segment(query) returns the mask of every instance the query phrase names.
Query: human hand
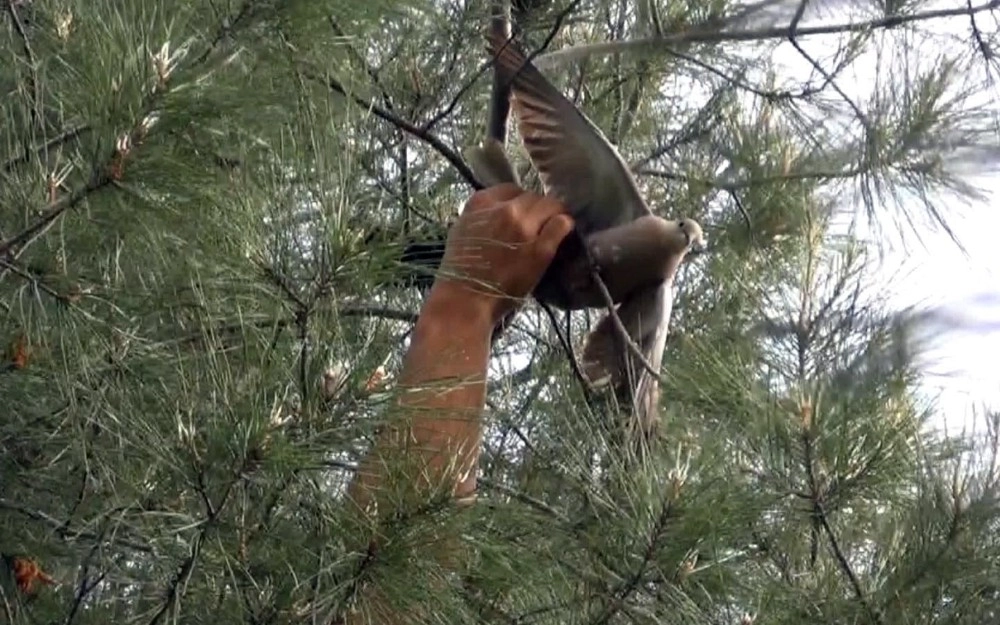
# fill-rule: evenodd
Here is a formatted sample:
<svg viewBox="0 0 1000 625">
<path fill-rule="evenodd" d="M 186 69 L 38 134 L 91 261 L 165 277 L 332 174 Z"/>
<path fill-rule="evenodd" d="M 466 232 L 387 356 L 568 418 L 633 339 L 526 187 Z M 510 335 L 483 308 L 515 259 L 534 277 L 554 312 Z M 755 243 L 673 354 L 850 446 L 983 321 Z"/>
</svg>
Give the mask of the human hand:
<svg viewBox="0 0 1000 625">
<path fill-rule="evenodd" d="M 467 202 L 461 215 L 449 233 L 435 289 L 449 291 L 466 302 L 481 305 L 494 324 L 518 307 L 523 299 L 532 292 L 551 262 L 561 242 L 573 228 L 573 221 L 562 204 L 554 199 L 527 191 L 513 184 L 502 184 L 476 192 Z"/>
</svg>

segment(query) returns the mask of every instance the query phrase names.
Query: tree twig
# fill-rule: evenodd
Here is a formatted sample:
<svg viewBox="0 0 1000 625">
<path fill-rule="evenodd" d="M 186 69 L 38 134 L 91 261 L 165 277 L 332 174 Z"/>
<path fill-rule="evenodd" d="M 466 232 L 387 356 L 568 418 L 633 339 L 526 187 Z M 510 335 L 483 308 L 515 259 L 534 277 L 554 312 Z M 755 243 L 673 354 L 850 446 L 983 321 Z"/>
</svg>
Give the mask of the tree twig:
<svg viewBox="0 0 1000 625">
<path fill-rule="evenodd" d="M 68 528 L 65 523 L 44 512 L 26 507 L 0 497 L 0 509 L 4 509 L 19 513 L 33 520 L 44 523 L 53 529 L 60 538 L 69 541 L 77 539 L 83 539 L 97 542 L 101 542 L 107 539 L 102 539 L 101 535 L 85 531 Z M 140 552 L 152 554 L 155 552 L 152 546 L 126 539 L 114 538 L 106 541 L 112 544 L 120 544 Z"/>
<path fill-rule="evenodd" d="M 30 116 L 32 124 L 39 132 L 43 132 L 43 119 L 41 105 L 40 87 L 37 72 L 37 61 L 23 22 L 16 8 L 15 0 L 6 0 L 7 11 L 10 16 L 21 44 L 24 56 L 24 61 L 28 67 L 28 87 L 31 93 L 31 107 Z"/>
<path fill-rule="evenodd" d="M 715 43 L 749 41 L 758 41 L 787 38 L 789 31 L 788 26 L 721 31 L 715 23 L 662 37 L 651 37 L 632 40 L 580 45 L 547 54 L 537 59 L 536 67 L 549 66 L 592 56 L 626 52 L 641 49 L 656 49 L 665 44 L 692 43 Z M 857 22 L 846 22 L 797 28 L 798 37 L 818 35 L 865 32 L 873 30 L 893 28 L 911 23 L 949 17 L 970 16 L 1000 7 L 1000 0 L 992 0 L 969 8 L 953 8 L 932 10 L 905 15 L 898 14 Z"/>
<path fill-rule="evenodd" d="M 616 329 L 625 343 L 627 348 L 640 363 L 654 378 L 659 379 L 659 372 L 648 361 L 643 354 L 641 350 L 630 337 L 626 328 L 617 313 L 616 306 L 611 295 L 602 279 L 596 269 L 591 268 L 591 271 L 593 279 L 605 302 L 609 314 Z"/>
<path fill-rule="evenodd" d="M 81 125 L 70 128 L 49 139 L 42 144 L 26 150 L 21 154 L 6 161 L 0 169 L 4 173 L 9 173 L 16 167 L 28 163 L 33 155 L 37 155 L 75 139 L 92 129 L 89 124 L 81 124 Z"/>
<path fill-rule="evenodd" d="M 817 504 L 819 520 L 828 538 L 832 550 L 838 561 L 840 567 L 850 582 L 856 597 L 868 613 L 874 623 L 881 625 L 882 621 L 881 615 L 869 602 L 862 588 L 858 579 L 845 555 L 841 549 L 834 533 L 828 521 L 827 516 L 821 503 Z"/>
<path fill-rule="evenodd" d="M 483 188 L 471 170 L 455 151 L 450 148 L 434 135 L 420 128 L 372 102 L 358 96 L 349 93 L 340 82 L 333 78 L 325 79 L 309 71 L 305 71 L 304 75 L 311 80 L 324 84 L 331 90 L 349 99 L 363 109 L 403 130 L 426 143 L 453 165 L 465 181 L 469 183 L 476 191 Z"/>
</svg>

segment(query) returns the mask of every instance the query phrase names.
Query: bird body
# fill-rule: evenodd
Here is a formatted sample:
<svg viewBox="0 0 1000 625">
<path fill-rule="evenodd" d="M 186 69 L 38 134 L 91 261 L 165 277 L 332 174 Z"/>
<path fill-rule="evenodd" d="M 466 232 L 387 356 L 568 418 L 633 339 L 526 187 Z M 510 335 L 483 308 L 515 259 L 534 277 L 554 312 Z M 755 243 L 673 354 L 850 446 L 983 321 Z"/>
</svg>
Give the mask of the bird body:
<svg viewBox="0 0 1000 625">
<path fill-rule="evenodd" d="M 516 115 L 519 134 L 547 194 L 561 200 L 575 220 L 578 237 L 568 236 L 533 294 L 541 301 L 566 310 L 606 307 L 606 298 L 592 277 L 591 258 L 617 309 L 617 317 L 647 363 L 658 371 L 662 358 L 672 310 L 672 283 L 678 267 L 691 247 L 705 245 L 701 226 L 692 219 L 668 220 L 654 214 L 642 197 L 630 169 L 605 135 L 534 67 L 517 44 L 494 32 L 488 38 L 488 49 L 494 59 L 497 76 L 510 85 L 512 108 Z M 648 435 L 657 424 L 658 380 L 628 350 L 610 313 L 587 338 L 583 352 L 583 371 L 592 385 L 608 381 L 617 389 L 630 388 L 638 425 Z M 466 152 L 473 170 L 485 185 L 518 181 L 500 142 L 489 138 L 483 145 Z"/>
</svg>

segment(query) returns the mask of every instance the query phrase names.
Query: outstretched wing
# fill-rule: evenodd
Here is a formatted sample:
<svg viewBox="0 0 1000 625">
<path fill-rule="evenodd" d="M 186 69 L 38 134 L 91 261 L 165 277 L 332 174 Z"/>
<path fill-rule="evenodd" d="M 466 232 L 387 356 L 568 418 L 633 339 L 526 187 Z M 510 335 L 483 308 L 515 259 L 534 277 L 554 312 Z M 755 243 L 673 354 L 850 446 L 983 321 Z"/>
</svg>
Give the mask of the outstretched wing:
<svg viewBox="0 0 1000 625">
<path fill-rule="evenodd" d="M 580 231 L 585 234 L 623 224 L 650 213 L 625 162 L 599 129 L 546 79 L 530 62 L 517 44 L 496 33 L 490 33 L 489 52 L 494 56 L 496 70 L 501 79 L 511 83 L 512 105 L 517 114 L 519 134 L 547 192 L 566 204 L 574 218 Z"/>
<path fill-rule="evenodd" d="M 618 390 L 631 390 L 636 427 L 647 437 L 654 433 L 658 422 L 659 381 L 633 353 L 623 340 L 609 313 L 599 323 L 586 340 L 582 356 L 584 375 L 594 384 L 607 380 Z M 617 314 L 628 334 L 648 364 L 656 371 L 660 370 L 671 318 L 673 298 L 670 279 L 637 290 L 617 307 Z"/>
</svg>

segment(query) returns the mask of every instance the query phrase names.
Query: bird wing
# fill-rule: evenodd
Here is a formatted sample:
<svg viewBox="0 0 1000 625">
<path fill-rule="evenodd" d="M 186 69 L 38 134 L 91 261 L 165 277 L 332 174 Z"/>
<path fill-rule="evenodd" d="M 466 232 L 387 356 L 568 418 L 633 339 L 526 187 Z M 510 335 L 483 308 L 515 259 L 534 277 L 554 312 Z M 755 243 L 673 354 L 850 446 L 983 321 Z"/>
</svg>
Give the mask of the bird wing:
<svg viewBox="0 0 1000 625">
<path fill-rule="evenodd" d="M 567 206 L 579 228 L 584 234 L 624 224 L 651 212 L 641 196 L 628 166 L 604 135 L 573 103 L 560 93 L 529 61 L 518 45 L 499 34 L 490 33 L 488 51 L 494 56 L 498 75 L 511 85 L 512 105 L 517 114 L 519 134 L 548 194 L 553 195 Z"/>
<path fill-rule="evenodd" d="M 584 373 L 593 384 L 609 377 L 614 388 L 630 387 L 633 402 L 635 422 L 639 430 L 648 436 L 654 432 L 658 421 L 659 382 L 632 353 L 623 341 L 609 313 L 599 323 L 593 332 L 587 337 L 582 356 Z M 672 312 L 673 297 L 670 279 L 656 284 L 638 289 L 618 306 L 616 313 L 631 339 L 654 370 L 660 371 Z"/>
</svg>

